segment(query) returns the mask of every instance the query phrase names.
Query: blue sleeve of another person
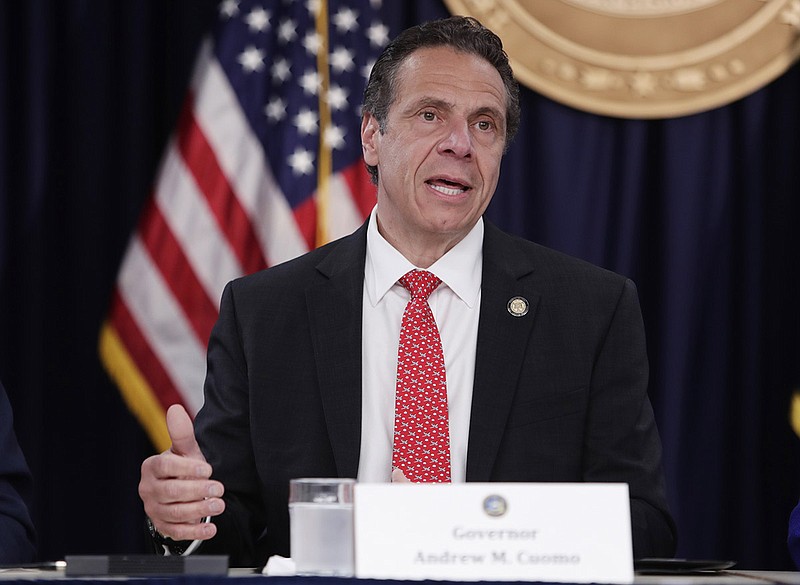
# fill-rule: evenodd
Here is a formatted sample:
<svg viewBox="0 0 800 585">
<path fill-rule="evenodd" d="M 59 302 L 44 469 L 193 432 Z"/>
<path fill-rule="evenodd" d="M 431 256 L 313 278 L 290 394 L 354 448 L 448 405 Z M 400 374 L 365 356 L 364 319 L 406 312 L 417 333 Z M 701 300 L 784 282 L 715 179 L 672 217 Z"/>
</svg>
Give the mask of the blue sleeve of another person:
<svg viewBox="0 0 800 585">
<path fill-rule="evenodd" d="M 36 554 L 35 541 L 35 532 L 28 507 L 33 491 L 32 478 L 23 454 L 14 433 L 12 409 L 2 383 L 0 383 L 0 564 L 11 565 L 33 562 Z"/>
<path fill-rule="evenodd" d="M 791 513 L 789 522 L 788 545 L 789 551 L 795 566 L 800 570 L 800 502 Z"/>
</svg>

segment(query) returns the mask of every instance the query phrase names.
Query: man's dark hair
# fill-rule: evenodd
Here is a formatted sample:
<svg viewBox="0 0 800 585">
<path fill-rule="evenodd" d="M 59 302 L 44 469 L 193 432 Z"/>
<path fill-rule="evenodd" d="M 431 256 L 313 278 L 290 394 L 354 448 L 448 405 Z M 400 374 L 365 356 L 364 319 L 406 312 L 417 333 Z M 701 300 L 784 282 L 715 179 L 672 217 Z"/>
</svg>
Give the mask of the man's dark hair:
<svg viewBox="0 0 800 585">
<path fill-rule="evenodd" d="M 407 29 L 399 34 L 386 48 L 373 66 L 364 95 L 363 112 L 371 114 L 377 119 L 381 133 L 385 132 L 385 126 L 389 110 L 396 96 L 397 72 L 407 57 L 421 48 L 442 46 L 451 48 L 457 51 L 475 55 L 488 61 L 499 73 L 506 89 L 506 147 L 510 144 L 518 129 L 520 120 L 519 87 L 516 81 L 499 37 L 473 17 L 454 16 L 449 18 L 424 23 Z M 372 181 L 377 184 L 378 171 L 376 166 L 367 165 Z"/>
</svg>

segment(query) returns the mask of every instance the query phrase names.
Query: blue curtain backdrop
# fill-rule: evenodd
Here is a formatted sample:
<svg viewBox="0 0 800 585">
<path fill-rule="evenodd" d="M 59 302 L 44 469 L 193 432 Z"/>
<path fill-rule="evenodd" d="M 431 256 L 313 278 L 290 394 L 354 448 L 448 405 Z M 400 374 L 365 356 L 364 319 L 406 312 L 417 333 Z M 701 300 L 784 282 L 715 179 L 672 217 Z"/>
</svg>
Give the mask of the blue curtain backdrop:
<svg viewBox="0 0 800 585">
<path fill-rule="evenodd" d="M 800 383 L 800 125 L 800 69 L 797 65 L 767 87 L 735 103 L 707 112 L 669 120 L 622 120 L 580 112 L 524 90 L 522 130 L 504 163 L 501 182 L 487 216 L 505 229 L 630 276 L 637 282 L 646 322 L 651 366 L 651 394 L 663 440 L 669 495 L 680 531 L 679 554 L 686 557 L 736 559 L 740 568 L 790 568 L 785 542 L 787 518 L 800 493 L 800 441 L 788 425 L 790 395 Z M 16 429 L 36 480 L 35 520 L 40 536 L 40 559 L 50 560 L 77 553 L 144 552 L 143 511 L 136 492 L 140 461 L 153 451 L 99 364 L 96 346 L 120 259 L 151 186 L 162 150 L 177 117 L 197 48 L 216 7 L 214 0 L 32 0 L 0 4 L 0 373 L 15 409 Z M 439 0 L 386 3 L 394 29 L 447 14 Z"/>
</svg>

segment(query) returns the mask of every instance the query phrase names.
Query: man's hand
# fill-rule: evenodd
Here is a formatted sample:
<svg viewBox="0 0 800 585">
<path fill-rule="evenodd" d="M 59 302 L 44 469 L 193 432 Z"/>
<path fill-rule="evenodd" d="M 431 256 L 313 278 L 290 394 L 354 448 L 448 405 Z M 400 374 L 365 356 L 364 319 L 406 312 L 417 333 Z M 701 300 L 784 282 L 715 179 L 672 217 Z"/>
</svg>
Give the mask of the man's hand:
<svg viewBox="0 0 800 585">
<path fill-rule="evenodd" d="M 147 515 L 161 534 L 176 540 L 207 540 L 216 534 L 216 525 L 202 522 L 206 516 L 216 516 L 223 512 L 225 504 L 221 498 L 225 488 L 219 481 L 211 480 L 212 468 L 206 461 L 195 438 L 192 421 L 185 409 L 179 405 L 172 405 L 167 412 L 166 421 L 172 444 L 171 448 L 160 454 L 147 458 L 142 464 L 139 491 Z"/>
</svg>

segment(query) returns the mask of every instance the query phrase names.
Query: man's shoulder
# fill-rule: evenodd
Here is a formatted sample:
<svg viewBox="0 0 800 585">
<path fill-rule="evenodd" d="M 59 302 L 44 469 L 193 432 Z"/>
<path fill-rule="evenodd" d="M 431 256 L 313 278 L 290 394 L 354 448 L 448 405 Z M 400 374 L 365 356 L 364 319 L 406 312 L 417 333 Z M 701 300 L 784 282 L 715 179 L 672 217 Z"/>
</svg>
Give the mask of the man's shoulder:
<svg viewBox="0 0 800 585">
<path fill-rule="evenodd" d="M 619 284 L 630 279 L 625 276 L 575 256 L 569 254 L 500 230 L 497 226 L 492 226 L 486 233 L 493 232 L 489 239 L 494 242 L 490 248 L 495 257 L 508 257 L 508 262 L 517 264 L 519 270 L 528 270 L 540 278 L 551 279 L 585 280 L 596 283 Z"/>
<path fill-rule="evenodd" d="M 274 287 L 287 290 L 305 286 L 319 279 L 325 279 L 337 271 L 351 269 L 354 265 L 363 264 L 363 257 L 365 253 L 365 240 L 363 234 L 363 226 L 356 231 L 298 256 L 251 274 L 242 276 L 232 281 L 229 286 L 239 292 L 262 291 Z"/>
</svg>

